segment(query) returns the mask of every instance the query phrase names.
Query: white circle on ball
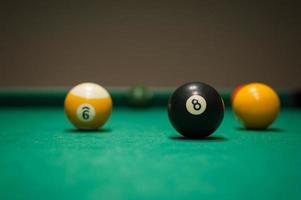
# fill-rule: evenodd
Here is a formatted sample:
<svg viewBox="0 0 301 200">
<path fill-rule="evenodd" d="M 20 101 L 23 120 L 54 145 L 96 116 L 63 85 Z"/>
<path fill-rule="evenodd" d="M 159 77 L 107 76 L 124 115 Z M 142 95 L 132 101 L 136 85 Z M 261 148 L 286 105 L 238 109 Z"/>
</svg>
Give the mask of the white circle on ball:
<svg viewBox="0 0 301 200">
<path fill-rule="evenodd" d="M 94 119 L 96 114 L 95 109 L 91 104 L 81 104 L 77 109 L 77 117 L 80 121 L 84 122 L 88 122 L 93 120 Z"/>
<path fill-rule="evenodd" d="M 189 97 L 186 102 L 186 108 L 188 112 L 194 115 L 199 115 L 203 113 L 206 109 L 207 103 L 205 99 L 202 96 L 198 95 L 193 95 Z"/>
</svg>

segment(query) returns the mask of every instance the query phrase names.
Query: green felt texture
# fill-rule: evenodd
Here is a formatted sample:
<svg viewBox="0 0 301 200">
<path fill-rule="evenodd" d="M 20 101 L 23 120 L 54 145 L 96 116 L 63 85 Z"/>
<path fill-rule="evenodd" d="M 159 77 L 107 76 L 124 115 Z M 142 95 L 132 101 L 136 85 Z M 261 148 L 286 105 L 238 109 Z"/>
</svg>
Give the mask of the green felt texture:
<svg viewBox="0 0 301 200">
<path fill-rule="evenodd" d="M 212 137 L 204 140 L 190 140 L 181 138 L 170 125 L 167 116 L 166 110 L 162 108 L 154 108 L 143 110 L 135 110 L 127 108 L 115 108 L 112 117 L 102 131 L 94 132 L 80 132 L 75 130 L 66 119 L 62 107 L 23 107 L 21 108 L 0 108 L 0 199 L 132 199 L 272 199 L 301 199 L 301 130 L 300 125 L 301 111 L 296 109 L 282 109 L 278 119 L 271 129 L 264 131 L 247 131 L 239 128 L 240 126 L 228 108 L 221 126 Z"/>
</svg>

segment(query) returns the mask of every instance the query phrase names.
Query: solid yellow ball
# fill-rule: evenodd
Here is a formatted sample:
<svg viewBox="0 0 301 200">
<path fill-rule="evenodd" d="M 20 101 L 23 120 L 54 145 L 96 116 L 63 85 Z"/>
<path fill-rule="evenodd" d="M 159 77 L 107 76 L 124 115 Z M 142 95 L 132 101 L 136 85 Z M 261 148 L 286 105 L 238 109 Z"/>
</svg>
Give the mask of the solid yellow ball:
<svg viewBox="0 0 301 200">
<path fill-rule="evenodd" d="M 104 125 L 109 118 L 111 114 L 112 108 L 112 100 L 107 90 L 101 86 L 97 84 L 93 83 L 81 83 L 70 90 L 67 95 L 65 99 L 64 108 L 65 106 L 65 112 L 68 118 L 73 125 L 79 129 L 86 130 L 94 130 L 99 128 Z"/>
<path fill-rule="evenodd" d="M 276 92 L 272 88 L 265 84 L 261 83 L 251 83 L 245 85 L 237 91 L 235 95 L 232 103 L 233 109 L 235 113 L 238 118 L 247 129 L 264 129 L 271 125 L 273 121 L 277 118 L 278 113 L 280 109 L 280 101 L 278 96 Z"/>
</svg>

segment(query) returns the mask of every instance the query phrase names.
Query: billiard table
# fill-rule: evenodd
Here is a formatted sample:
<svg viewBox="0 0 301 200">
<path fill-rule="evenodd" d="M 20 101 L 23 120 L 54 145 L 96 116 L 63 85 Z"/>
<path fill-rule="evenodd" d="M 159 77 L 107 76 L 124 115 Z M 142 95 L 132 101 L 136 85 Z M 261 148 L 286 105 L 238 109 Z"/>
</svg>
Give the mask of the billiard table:
<svg viewBox="0 0 301 200">
<path fill-rule="evenodd" d="M 63 103 L 66 89 L 1 89 L 0 97 L 0 199 L 187 199 L 301 199 L 301 109 L 294 106 L 294 99 L 290 92 L 280 93 L 282 108 L 277 120 L 269 129 L 261 131 L 244 130 L 234 116 L 229 105 L 230 93 L 226 91 L 221 93 L 225 101 L 226 109 L 224 120 L 218 130 L 208 138 L 195 140 L 181 137 L 172 127 L 168 119 L 166 106 L 171 90 L 167 89 L 154 91 L 154 98 L 148 107 L 141 108 L 127 107 L 126 90 L 112 88 L 108 90 L 112 95 L 114 106 L 112 115 L 107 124 L 101 130 L 85 132 L 77 130 L 71 125 L 64 114 Z"/>
</svg>

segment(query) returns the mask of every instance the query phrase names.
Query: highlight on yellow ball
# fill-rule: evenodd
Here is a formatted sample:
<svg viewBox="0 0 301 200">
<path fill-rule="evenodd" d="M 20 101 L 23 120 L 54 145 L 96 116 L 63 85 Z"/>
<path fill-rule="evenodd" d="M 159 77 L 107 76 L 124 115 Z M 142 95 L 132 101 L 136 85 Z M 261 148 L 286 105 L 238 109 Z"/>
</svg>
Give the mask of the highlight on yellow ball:
<svg viewBox="0 0 301 200">
<path fill-rule="evenodd" d="M 278 96 L 276 92 L 269 86 L 265 84 L 261 83 L 248 83 L 250 84 L 245 84 L 239 88 L 236 92 L 233 98 L 232 103 L 232 107 L 235 114 L 243 125 L 248 129 L 265 129 L 269 127 L 277 117 L 280 109 L 280 101 Z"/>
<path fill-rule="evenodd" d="M 112 100 L 110 95 L 106 89 L 99 85 L 95 83 L 82 83 L 77 85 L 70 90 L 67 94 L 64 102 L 65 112 L 68 118 L 73 125 L 79 129 L 84 130 L 94 130 L 99 128 L 104 125 L 109 118 L 111 114 L 112 110 Z"/>
</svg>

